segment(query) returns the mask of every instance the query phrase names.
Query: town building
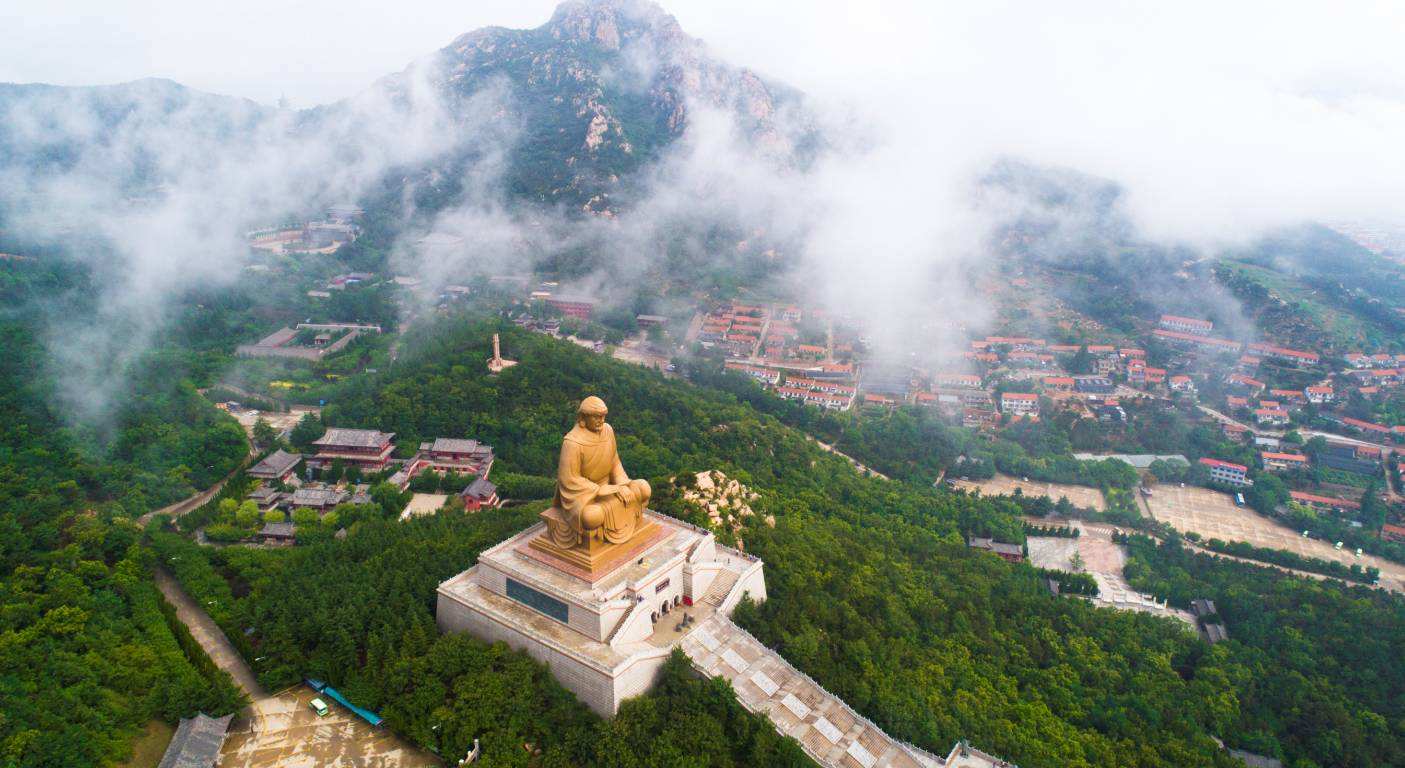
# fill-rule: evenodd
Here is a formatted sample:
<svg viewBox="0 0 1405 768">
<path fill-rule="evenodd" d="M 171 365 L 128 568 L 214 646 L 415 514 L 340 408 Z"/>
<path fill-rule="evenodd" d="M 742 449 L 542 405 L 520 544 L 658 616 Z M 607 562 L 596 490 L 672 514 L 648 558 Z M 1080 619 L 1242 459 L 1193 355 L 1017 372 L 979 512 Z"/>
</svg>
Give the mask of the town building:
<svg viewBox="0 0 1405 768">
<path fill-rule="evenodd" d="M 1356 501 L 1298 491 L 1290 491 L 1290 496 L 1293 501 L 1319 509 L 1339 512 L 1356 511 L 1360 509 L 1360 503 Z"/>
<path fill-rule="evenodd" d="M 1334 398 L 1334 392 L 1332 386 L 1309 386 L 1305 388 L 1303 393 L 1308 402 L 1315 404 L 1323 404 L 1332 402 Z"/>
<path fill-rule="evenodd" d="M 1209 468 L 1211 481 L 1219 483 L 1240 486 L 1246 486 L 1250 484 L 1247 478 L 1247 466 L 1210 458 L 1201 458 L 1199 463 Z"/>
<path fill-rule="evenodd" d="M 1258 424 L 1266 426 L 1284 426 L 1288 424 L 1290 420 L 1289 412 L 1279 407 L 1261 407 L 1254 410 L 1255 418 Z"/>
<path fill-rule="evenodd" d="M 1001 394 L 1001 412 L 1018 416 L 1037 416 L 1039 412 L 1038 395 L 1030 393 L 1006 392 Z"/>
<path fill-rule="evenodd" d="M 1265 469 L 1272 471 L 1284 471 L 1301 468 L 1307 468 L 1310 464 L 1306 457 L 1301 455 L 1266 451 L 1261 453 L 1261 458 Z"/>
<path fill-rule="evenodd" d="M 1213 329 L 1214 325 L 1212 321 L 1172 315 L 1162 315 L 1158 324 L 1163 328 L 1172 331 L 1203 336 L 1208 336 Z"/>
<path fill-rule="evenodd" d="M 590 321 L 594 310 L 595 301 L 584 298 L 568 298 L 552 296 L 545 299 L 546 304 L 559 312 L 563 315 L 585 321 Z"/>
<path fill-rule="evenodd" d="M 316 455 L 307 459 L 308 465 L 316 468 L 330 466 L 339 459 L 343 464 L 357 466 L 363 471 L 377 472 L 385 468 L 394 449 L 394 433 L 386 433 L 375 430 L 339 428 L 329 428 L 324 435 L 313 443 L 317 450 Z"/>
</svg>

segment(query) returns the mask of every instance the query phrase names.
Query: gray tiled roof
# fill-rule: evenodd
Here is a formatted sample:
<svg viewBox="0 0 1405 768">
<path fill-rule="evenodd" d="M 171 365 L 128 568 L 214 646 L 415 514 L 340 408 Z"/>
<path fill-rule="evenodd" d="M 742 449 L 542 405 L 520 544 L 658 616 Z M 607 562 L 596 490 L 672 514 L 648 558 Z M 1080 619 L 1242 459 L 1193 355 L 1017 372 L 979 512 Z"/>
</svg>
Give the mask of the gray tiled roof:
<svg viewBox="0 0 1405 768">
<path fill-rule="evenodd" d="M 394 433 L 384 433 L 377 430 L 334 428 L 329 428 L 324 435 L 312 444 L 320 446 L 341 446 L 367 448 L 375 448 L 383 446 L 394 437 Z"/>
<path fill-rule="evenodd" d="M 255 477 L 272 478 L 281 476 L 294 467 L 303 457 L 299 454 L 289 453 L 280 449 L 271 454 L 247 471 L 249 475 Z"/>
<path fill-rule="evenodd" d="M 295 507 L 312 507 L 333 506 L 342 501 L 346 494 L 342 491 L 332 488 L 318 488 L 314 489 L 304 488 L 299 488 L 291 495 L 291 504 Z"/>
<path fill-rule="evenodd" d="M 471 453 L 479 449 L 481 444 L 476 440 L 470 439 L 442 438 L 436 438 L 429 450 L 436 452 L 463 453 Z"/>
</svg>

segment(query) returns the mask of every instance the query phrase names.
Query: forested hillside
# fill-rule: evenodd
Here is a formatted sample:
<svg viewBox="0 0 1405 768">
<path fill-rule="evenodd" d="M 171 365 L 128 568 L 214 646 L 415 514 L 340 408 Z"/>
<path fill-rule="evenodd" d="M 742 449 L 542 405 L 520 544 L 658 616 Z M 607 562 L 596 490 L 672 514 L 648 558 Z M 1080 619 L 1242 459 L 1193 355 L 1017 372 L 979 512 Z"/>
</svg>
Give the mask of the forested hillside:
<svg viewBox="0 0 1405 768">
<path fill-rule="evenodd" d="M 245 451 L 240 429 L 179 381 L 150 381 L 140 408 L 125 409 L 118 418 L 120 437 L 107 444 L 84 443 L 57 415 L 53 375 L 23 302 L 30 288 L 70 286 L 72 276 L 47 268 L 26 266 L 0 272 L 0 287 L 12 311 L 0 320 L 0 577 L 0 766 L 106 765 L 124 757 L 132 736 L 154 717 L 170 722 L 198 711 L 220 714 L 236 710 L 241 696 L 225 674 L 214 670 L 166 605 L 149 577 L 154 558 L 133 518 L 152 504 L 174 499 L 234 468 Z"/>
<path fill-rule="evenodd" d="M 1152 766 L 1233 765 L 1210 737 L 1284 757 L 1294 767 L 1385 764 L 1395 759 L 1400 720 L 1377 692 L 1338 686 L 1263 662 L 1273 639 L 1254 632 L 1211 649 L 1182 624 L 1048 596 L 1033 569 L 966 550 L 962 536 L 973 534 L 1022 541 L 1015 502 L 944 493 L 919 485 L 860 478 L 847 463 L 728 394 L 698 388 L 549 339 L 487 324 L 446 321 L 409 341 L 402 361 L 381 377 L 349 382 L 326 414 L 329 424 L 394 430 L 403 441 L 470 435 L 496 445 L 504 471 L 548 474 L 578 398 L 596 392 L 607 400 L 627 468 L 654 481 L 660 510 L 687 515 L 668 479 L 676 473 L 718 467 L 760 493 L 757 519 L 739 532 L 746 548 L 766 559 L 770 601 L 738 612 L 738 621 L 895 735 L 940 752 L 964 737 L 1023 766 Z M 357 698 L 389 712 L 397 728 L 428 744 L 428 712 L 454 717 L 456 736 L 437 745 L 461 748 L 474 733 L 496 745 L 530 740 L 563 759 L 613 766 L 620 757 L 560 744 L 536 726 L 547 704 L 511 704 L 477 695 L 484 660 L 440 667 L 426 661 L 451 648 L 468 661 L 488 652 L 472 640 L 435 638 L 432 621 L 433 584 L 468 565 L 478 550 L 531 521 L 533 507 L 474 515 L 455 513 L 407 525 L 369 520 L 354 526 L 348 539 L 276 554 L 218 550 L 206 575 L 182 577 L 237 601 L 229 622 L 252 622 L 270 684 L 309 669 L 346 685 Z M 1290 736 L 1295 704 L 1277 693 L 1294 687 L 1352 719 L 1368 735 L 1338 744 Z M 483 369 L 491 331 L 499 330 L 521 364 L 494 378 Z M 709 765 L 749 764 L 736 750 L 771 749 L 761 731 L 748 731 L 740 745 L 709 750 Z M 1310 653 L 1344 659 L 1341 646 L 1317 644 Z M 1332 620 L 1325 612 L 1305 620 L 1321 635 Z M 1326 604 L 1353 597 L 1325 586 Z M 741 716 L 715 707 L 707 723 Z M 1268 578 L 1254 588 L 1280 589 Z M 651 710 L 669 701 L 647 698 Z"/>
</svg>

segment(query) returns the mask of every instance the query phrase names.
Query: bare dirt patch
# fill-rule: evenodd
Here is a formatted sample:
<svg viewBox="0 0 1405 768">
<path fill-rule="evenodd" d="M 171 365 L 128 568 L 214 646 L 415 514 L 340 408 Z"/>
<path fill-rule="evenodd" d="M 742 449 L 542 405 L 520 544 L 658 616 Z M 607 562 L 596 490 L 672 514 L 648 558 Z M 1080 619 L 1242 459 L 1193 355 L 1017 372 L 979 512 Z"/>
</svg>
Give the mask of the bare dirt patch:
<svg viewBox="0 0 1405 768">
<path fill-rule="evenodd" d="M 1396 591 L 1405 591 L 1405 566 L 1370 555 L 1356 556 L 1355 551 L 1347 548 L 1338 551 L 1331 543 L 1314 538 L 1303 538 L 1300 531 L 1296 531 L 1259 514 L 1250 508 L 1237 506 L 1229 494 L 1192 486 L 1182 487 L 1165 484 L 1156 487 L 1152 496 L 1146 500 L 1153 517 L 1168 523 L 1183 533 L 1196 532 L 1206 539 L 1215 538 L 1229 542 L 1244 542 L 1260 547 L 1279 549 L 1348 565 L 1373 566 L 1381 570 L 1380 586 Z"/>
<path fill-rule="evenodd" d="M 957 480 L 953 481 L 954 485 L 965 490 L 979 489 L 983 495 L 1012 495 L 1017 487 L 1024 496 L 1047 496 L 1055 500 L 1066 496 L 1073 505 L 1105 512 L 1106 503 L 1100 490 L 1092 487 L 1039 481 L 1028 481 L 1018 478 L 998 474 L 991 479 L 978 481 Z"/>
</svg>

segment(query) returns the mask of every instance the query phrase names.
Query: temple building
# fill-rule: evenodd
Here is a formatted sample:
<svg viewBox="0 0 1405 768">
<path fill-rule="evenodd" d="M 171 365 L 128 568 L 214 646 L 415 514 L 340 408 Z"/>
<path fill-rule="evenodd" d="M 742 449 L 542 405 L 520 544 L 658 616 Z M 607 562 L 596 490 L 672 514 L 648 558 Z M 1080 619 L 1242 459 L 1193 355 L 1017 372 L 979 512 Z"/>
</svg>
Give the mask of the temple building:
<svg viewBox="0 0 1405 768">
<path fill-rule="evenodd" d="M 419 454 L 416 459 L 427 464 L 427 468 L 441 472 L 452 471 L 459 474 L 471 474 L 486 477 L 492 466 L 495 458 L 492 446 L 473 439 L 437 438 L 432 442 L 420 443 Z"/>
<path fill-rule="evenodd" d="M 385 433 L 376 430 L 329 428 L 324 435 L 312 443 L 318 452 L 307 460 L 307 464 L 312 467 L 331 466 L 337 459 L 350 466 L 354 465 L 365 471 L 379 471 L 385 468 L 394 449 L 394 433 Z"/>
</svg>

